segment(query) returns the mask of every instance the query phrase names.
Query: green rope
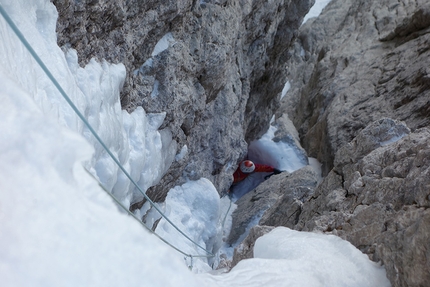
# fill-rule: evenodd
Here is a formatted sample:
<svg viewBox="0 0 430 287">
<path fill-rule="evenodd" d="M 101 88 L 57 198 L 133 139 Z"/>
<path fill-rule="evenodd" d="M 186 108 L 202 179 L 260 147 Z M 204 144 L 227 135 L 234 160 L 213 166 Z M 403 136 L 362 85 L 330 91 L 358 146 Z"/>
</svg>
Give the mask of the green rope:
<svg viewBox="0 0 430 287">
<path fill-rule="evenodd" d="M 186 238 L 208 254 L 210 255 L 206 257 L 214 257 L 215 255 L 208 251 L 193 240 L 177 227 L 154 203 L 143 191 L 131 177 L 125 169 L 112 153 L 95 131 L 71 100 L 51 73 L 37 54 L 14 23 L 0 3 L 0 12 L 6 21 L 22 43 L 42 69 L 55 86 L 59 91 L 63 97 L 82 121 L 83 121 L 93 135 L 105 150 L 127 177 L 151 205 L 153 207 L 159 212 L 161 216 Z"/>
</svg>

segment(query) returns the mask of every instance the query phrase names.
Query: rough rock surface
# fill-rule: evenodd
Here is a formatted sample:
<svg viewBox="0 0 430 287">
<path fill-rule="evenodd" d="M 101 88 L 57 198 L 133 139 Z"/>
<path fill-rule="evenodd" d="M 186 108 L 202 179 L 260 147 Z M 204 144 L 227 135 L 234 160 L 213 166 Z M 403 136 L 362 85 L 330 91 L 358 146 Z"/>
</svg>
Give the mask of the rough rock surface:
<svg viewBox="0 0 430 287">
<path fill-rule="evenodd" d="M 370 123 L 383 117 L 388 117 L 403 121 L 413 130 L 430 125 L 430 3 L 426 0 L 380 0 L 376 1 L 362 0 L 332 0 L 318 18 L 310 20 L 301 28 L 295 47 L 290 53 L 294 56 L 288 63 L 288 78 L 291 84 L 291 88 L 283 99 L 278 114 L 287 113 L 299 131 L 303 146 L 311 157 L 317 158 L 323 165 L 323 172 L 326 176 L 333 166 L 334 155 L 340 147 L 349 142 L 364 128 Z"/>
<path fill-rule="evenodd" d="M 57 26 L 58 42 L 61 46 L 71 47 L 77 50 L 82 65 L 94 57 L 116 63 L 121 61 L 126 66 L 127 76 L 121 98 L 123 107 L 130 111 L 141 104 L 148 113 L 167 112 L 162 128 L 169 127 L 179 147 L 177 159 L 159 184 L 147 192 L 156 200 L 163 200 L 168 190 L 188 179 L 209 178 L 221 192 L 228 187 L 237 162 L 246 154 L 248 143 L 266 131 L 284 83 L 286 74 L 285 63 L 289 56 L 288 50 L 292 43 L 300 23 L 310 7 L 312 0 L 284 0 L 267 2 L 234 0 L 209 0 L 203 1 L 189 0 L 149 1 L 131 0 L 112 1 L 98 0 L 53 0 L 60 14 Z"/>
<path fill-rule="evenodd" d="M 263 235 L 268 233 L 276 227 L 270 226 L 264 226 L 256 225 L 250 229 L 248 236 L 237 246 L 234 250 L 233 258 L 229 269 L 233 268 L 238 262 L 244 259 L 253 258 L 254 254 L 253 255 L 253 250 L 256 240 Z"/>
<path fill-rule="evenodd" d="M 428 210 L 430 190 L 429 169 L 430 133 L 430 3 L 425 0 L 380 0 L 376 1 L 360 0 L 332 0 L 318 18 L 310 20 L 301 27 L 297 41 L 291 52 L 292 57 L 288 63 L 288 77 L 291 87 L 282 101 L 276 117 L 286 113 L 298 129 L 302 145 L 310 157 L 316 157 L 323 165 L 324 181 L 319 185 L 311 199 L 303 204 L 295 229 L 320 231 L 339 235 L 352 243 L 375 261 L 381 261 L 386 267 L 387 275 L 393 286 L 427 286 L 430 279 L 430 223 Z M 385 118 L 392 118 L 403 123 Z"/>
<path fill-rule="evenodd" d="M 429 256 L 430 240 L 430 161 L 430 129 L 423 128 L 411 133 L 404 124 L 390 119 L 383 119 L 373 123 L 360 132 L 352 142 L 340 148 L 336 155 L 334 168 L 317 188 L 311 199 L 303 204 L 302 211 L 295 229 L 309 231 L 321 231 L 337 235 L 349 241 L 375 261 L 381 261 L 385 266 L 388 278 L 394 286 L 425 286 L 430 280 Z"/>
<path fill-rule="evenodd" d="M 311 166 L 307 166 L 292 173 L 285 172 L 271 177 L 256 188 L 243 196 L 236 202 L 237 207 L 233 213 L 232 218 L 232 229 L 227 240 L 227 244 L 234 244 L 241 237 L 246 236 L 246 231 L 250 224 L 260 222 L 260 225 L 271 223 L 279 219 L 286 222 L 290 222 L 294 225 L 297 218 L 297 208 L 300 210 L 301 203 L 308 198 L 312 194 L 317 183 L 317 175 Z M 273 226 L 278 226 L 283 224 L 273 224 Z"/>
</svg>

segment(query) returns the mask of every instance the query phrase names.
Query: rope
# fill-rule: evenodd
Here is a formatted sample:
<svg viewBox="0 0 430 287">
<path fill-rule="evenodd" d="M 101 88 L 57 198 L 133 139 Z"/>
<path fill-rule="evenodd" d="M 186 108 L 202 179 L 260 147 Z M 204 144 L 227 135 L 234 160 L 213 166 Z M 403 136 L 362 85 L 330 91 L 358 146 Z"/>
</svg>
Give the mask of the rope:
<svg viewBox="0 0 430 287">
<path fill-rule="evenodd" d="M 0 12 L 8 24 L 17 36 L 22 43 L 42 69 L 77 115 L 85 124 L 96 139 L 117 165 L 124 173 L 127 177 L 139 191 L 143 195 L 146 200 L 150 202 L 151 206 L 155 208 L 164 219 L 186 238 L 209 255 L 204 257 L 214 257 L 215 255 L 208 251 L 193 240 L 177 227 L 154 203 L 143 191 L 131 177 L 125 169 L 112 153 L 95 131 L 85 118 L 77 108 L 58 82 L 48 69 L 40 58 L 31 46 L 27 41 L 21 32 L 0 4 Z M 118 202 L 115 198 L 114 200 Z M 167 241 L 161 239 L 165 242 Z M 175 249 L 179 251 L 176 247 Z"/>
<path fill-rule="evenodd" d="M 162 241 L 177 251 L 185 256 L 191 258 L 191 264 L 192 265 L 188 266 L 191 270 L 192 269 L 193 261 L 193 257 L 209 257 L 205 255 L 194 255 L 188 254 L 179 249 L 173 245 L 156 233 L 142 222 L 139 218 L 121 203 L 118 199 L 114 197 L 112 193 L 110 193 L 99 181 L 99 185 L 114 201 L 114 202 L 118 204 L 128 215 L 132 216 L 135 220 L 152 234 L 159 238 Z M 96 179 L 93 174 L 86 169 L 85 170 L 86 172 L 95 179 Z"/>
<path fill-rule="evenodd" d="M 230 209 L 232 205 L 232 199 L 230 193 L 228 197 L 229 197 L 230 204 L 229 202 L 229 207 L 226 213 L 222 222 L 222 229 L 224 229 L 224 225 Z"/>
</svg>

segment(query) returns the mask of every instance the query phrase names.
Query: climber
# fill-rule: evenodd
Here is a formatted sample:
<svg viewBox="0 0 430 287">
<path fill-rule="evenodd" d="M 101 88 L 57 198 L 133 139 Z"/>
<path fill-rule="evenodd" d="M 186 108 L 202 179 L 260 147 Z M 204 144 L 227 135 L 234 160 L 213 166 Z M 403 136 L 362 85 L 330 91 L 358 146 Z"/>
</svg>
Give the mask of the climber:
<svg viewBox="0 0 430 287">
<path fill-rule="evenodd" d="M 236 171 L 234 172 L 233 177 L 233 182 L 228 192 L 233 194 L 233 190 L 235 186 L 246 178 L 252 173 L 255 172 L 263 172 L 272 173 L 265 177 L 265 180 L 274 174 L 278 174 L 282 172 L 282 171 L 271 166 L 270 165 L 256 164 L 249 160 L 245 160 L 240 163 L 240 164 Z"/>
</svg>

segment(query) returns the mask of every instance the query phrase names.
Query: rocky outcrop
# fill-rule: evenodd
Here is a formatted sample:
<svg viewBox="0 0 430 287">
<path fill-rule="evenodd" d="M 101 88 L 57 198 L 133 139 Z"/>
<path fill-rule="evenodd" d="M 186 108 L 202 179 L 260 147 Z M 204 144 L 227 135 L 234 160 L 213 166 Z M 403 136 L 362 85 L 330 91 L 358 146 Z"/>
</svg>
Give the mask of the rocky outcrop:
<svg viewBox="0 0 430 287">
<path fill-rule="evenodd" d="M 389 117 L 404 121 L 412 131 L 430 124 L 430 33 L 430 26 L 429 22 L 430 8 L 428 1 L 422 0 L 409 1 L 389 0 L 370 1 L 366 0 L 350 1 L 332 0 L 320 17 L 309 21 L 301 28 L 295 48 L 290 52 L 294 56 L 288 64 L 288 78 L 291 84 L 291 88 L 282 101 L 278 114 L 287 113 L 299 131 L 303 146 L 311 157 L 316 157 L 323 165 L 323 172 L 326 176 L 333 166 L 334 155 L 345 144 L 349 142 L 363 129 L 372 122 L 383 117 Z"/>
<path fill-rule="evenodd" d="M 430 281 L 429 260 L 427 252 L 430 241 L 430 168 L 430 129 L 426 128 L 419 129 L 412 133 L 403 123 L 388 119 L 383 119 L 370 125 L 360 132 L 352 142 L 340 148 L 336 155 L 334 168 L 317 188 L 311 199 L 303 204 L 302 211 L 295 229 L 309 231 L 320 231 L 337 235 L 349 241 L 375 261 L 381 261 L 385 266 L 388 277 L 394 286 L 424 286 Z"/>
<path fill-rule="evenodd" d="M 291 87 L 282 101 L 276 117 L 287 114 L 299 131 L 301 143 L 310 157 L 317 157 L 323 165 L 324 180 L 316 189 L 311 198 L 302 205 L 296 225 L 273 217 L 270 225 L 283 224 L 298 230 L 316 231 L 335 234 L 349 241 L 375 261 L 380 261 L 385 265 L 387 275 L 393 286 L 427 286 L 430 279 L 428 250 L 430 239 L 429 205 L 430 185 L 429 177 L 430 119 L 430 8 L 428 1 L 381 0 L 377 1 L 346 1 L 332 0 L 319 17 L 311 20 L 301 27 L 297 42 L 291 51 L 292 57 L 288 64 L 288 77 Z M 293 206 L 289 215 L 299 208 Z"/>
<path fill-rule="evenodd" d="M 228 187 L 236 164 L 247 153 L 247 143 L 266 131 L 285 80 L 285 63 L 289 56 L 288 50 L 292 43 L 298 28 L 312 1 L 288 0 L 266 2 L 256 1 L 195 0 L 167 1 L 112 1 L 94 0 L 90 1 L 52 0 L 59 12 L 57 28 L 59 45 L 77 49 L 81 65 L 87 63 L 91 57 L 124 63 L 128 71 L 121 97 L 123 107 L 129 111 L 140 105 L 149 113 L 167 112 L 162 128 L 170 129 L 179 147 L 177 159 L 159 184 L 147 191 L 156 200 L 163 200 L 168 190 L 186 179 L 196 179 L 203 177 L 210 179 L 221 192 Z"/>
<path fill-rule="evenodd" d="M 271 177 L 256 188 L 243 196 L 236 202 L 237 207 L 232 215 L 232 226 L 230 234 L 227 240 L 227 244 L 233 244 L 237 242 L 239 238 L 247 236 L 246 231 L 258 223 L 261 225 L 284 226 L 291 226 L 295 224 L 301 211 L 302 202 L 312 195 L 317 183 L 317 175 L 311 166 L 307 166 L 290 174 L 286 172 Z"/>
</svg>

